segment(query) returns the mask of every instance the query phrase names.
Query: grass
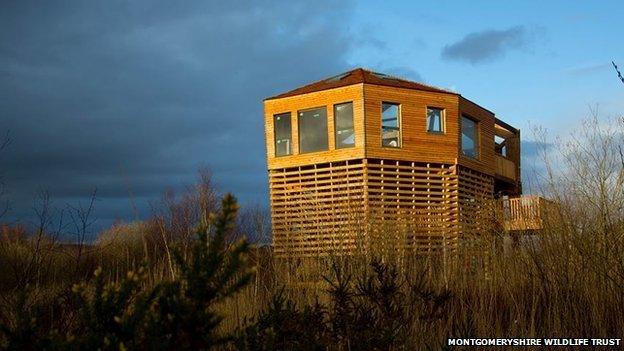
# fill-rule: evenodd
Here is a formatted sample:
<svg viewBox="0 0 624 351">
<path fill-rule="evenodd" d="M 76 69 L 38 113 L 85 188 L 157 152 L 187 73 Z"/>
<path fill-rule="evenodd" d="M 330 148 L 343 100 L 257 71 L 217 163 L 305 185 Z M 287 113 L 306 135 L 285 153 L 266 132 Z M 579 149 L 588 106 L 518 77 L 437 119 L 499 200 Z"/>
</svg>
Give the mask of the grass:
<svg viewBox="0 0 624 351">
<path fill-rule="evenodd" d="M 461 248 L 452 257 L 418 256 L 337 257 L 320 260 L 274 259 L 266 248 L 250 246 L 240 237 L 243 232 L 266 231 L 256 211 L 253 218 L 236 219 L 237 206 L 231 196 L 225 196 L 220 206 L 206 179 L 189 195 L 176 200 L 169 198 L 162 211 L 147 221 L 117 225 L 102 234 L 94 245 L 81 248 L 54 243 L 46 230 L 28 234 L 23 228 L 4 227 L 0 244 L 0 348 L 11 349 L 215 349 L 270 350 L 377 350 L 445 349 L 446 338 L 535 338 L 550 337 L 617 338 L 624 335 L 624 197 L 624 172 L 619 129 L 605 129 L 590 123 L 583 134 L 561 148 L 559 168 L 546 173 L 543 192 L 559 204 L 546 218 L 539 240 L 525 240 L 520 246 L 502 247 L 502 233 L 481 229 L 477 236 L 480 250 Z"/>
</svg>

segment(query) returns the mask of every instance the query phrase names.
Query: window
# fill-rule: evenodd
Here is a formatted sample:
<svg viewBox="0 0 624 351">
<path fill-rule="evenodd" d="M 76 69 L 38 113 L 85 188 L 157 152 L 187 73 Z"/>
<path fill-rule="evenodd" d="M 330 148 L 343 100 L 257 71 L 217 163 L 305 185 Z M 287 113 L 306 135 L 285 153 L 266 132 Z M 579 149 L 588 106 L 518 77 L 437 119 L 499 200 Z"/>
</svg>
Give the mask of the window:
<svg viewBox="0 0 624 351">
<path fill-rule="evenodd" d="M 477 122 L 467 117 L 462 116 L 461 121 L 461 148 L 463 155 L 465 155 L 474 158 L 478 158 L 478 126 Z"/>
<path fill-rule="evenodd" d="M 334 105 L 335 140 L 336 148 L 344 148 L 353 147 L 355 144 L 355 140 L 353 118 L 353 103 L 344 103 L 342 104 Z"/>
<path fill-rule="evenodd" d="M 292 154 L 291 129 L 291 113 L 282 113 L 274 116 L 274 128 L 275 150 L 275 156 L 283 156 Z"/>
<path fill-rule="evenodd" d="M 506 139 L 496 135 L 495 138 L 495 149 L 496 153 L 504 157 L 507 157 L 507 144 Z"/>
<path fill-rule="evenodd" d="M 439 108 L 427 107 L 427 131 L 433 133 L 444 133 L 444 110 Z"/>
<path fill-rule="evenodd" d="M 299 111 L 298 117 L 299 137 L 299 142 L 300 152 L 303 153 L 328 150 L 327 119 L 326 107 L 302 111 Z"/>
<path fill-rule="evenodd" d="M 382 146 L 391 147 L 400 147 L 400 120 L 399 115 L 400 111 L 399 104 L 390 103 L 382 102 Z"/>
</svg>

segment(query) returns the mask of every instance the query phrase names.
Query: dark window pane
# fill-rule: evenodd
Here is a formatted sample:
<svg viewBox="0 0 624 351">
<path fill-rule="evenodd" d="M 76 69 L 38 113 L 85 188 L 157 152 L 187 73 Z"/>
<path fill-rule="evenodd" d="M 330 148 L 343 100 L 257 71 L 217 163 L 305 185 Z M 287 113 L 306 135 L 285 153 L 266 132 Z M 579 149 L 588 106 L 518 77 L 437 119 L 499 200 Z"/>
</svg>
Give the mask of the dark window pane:
<svg viewBox="0 0 624 351">
<path fill-rule="evenodd" d="M 321 108 L 304 111 L 300 111 L 298 117 L 300 153 L 328 150 L 327 123 L 326 108 Z"/>
<path fill-rule="evenodd" d="M 443 132 L 443 110 L 436 108 L 427 108 L 427 132 Z"/>
<path fill-rule="evenodd" d="M 353 147 L 355 144 L 355 140 L 353 118 L 353 107 L 352 103 L 343 103 L 345 104 L 334 105 L 335 136 L 336 148 L 342 148 Z"/>
<path fill-rule="evenodd" d="M 390 147 L 400 147 L 399 105 L 390 103 L 382 103 L 382 145 Z"/>
<path fill-rule="evenodd" d="M 290 113 L 283 113 L 285 114 L 274 115 L 274 127 L 275 149 L 275 155 L 278 156 L 290 155 L 292 153 L 291 130 L 291 117 Z"/>
<path fill-rule="evenodd" d="M 478 158 L 478 146 L 477 129 L 478 127 L 476 122 L 466 117 L 462 116 L 461 123 L 462 124 L 461 129 L 462 133 L 461 138 L 461 145 L 462 153 L 467 156 L 474 158 Z"/>
</svg>

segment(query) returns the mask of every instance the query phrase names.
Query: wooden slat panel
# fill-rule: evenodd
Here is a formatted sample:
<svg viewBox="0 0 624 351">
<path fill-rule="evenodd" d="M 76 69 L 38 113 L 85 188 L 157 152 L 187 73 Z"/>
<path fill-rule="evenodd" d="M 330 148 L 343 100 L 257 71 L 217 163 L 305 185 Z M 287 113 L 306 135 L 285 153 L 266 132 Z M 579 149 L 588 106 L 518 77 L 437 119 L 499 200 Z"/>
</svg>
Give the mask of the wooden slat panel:
<svg viewBox="0 0 624 351">
<path fill-rule="evenodd" d="M 492 216 L 488 211 L 494 195 L 494 181 L 493 177 L 463 166 L 458 166 L 459 184 L 459 210 L 460 214 L 459 218 L 462 240 L 470 240 L 476 233 L 480 233 L 486 223 L 491 220 L 488 216 Z"/>
<path fill-rule="evenodd" d="M 344 162 L 336 162 L 297 167 L 306 173 L 301 175 L 292 168 L 270 170 L 270 179 L 274 246 L 277 256 L 297 255 L 310 256 L 352 252 L 356 250 L 373 250 L 388 248 L 421 252 L 431 252 L 442 250 L 454 250 L 458 241 L 458 181 L 455 165 L 449 164 L 366 159 Z"/>
<path fill-rule="evenodd" d="M 455 250 L 458 232 L 457 220 L 458 212 L 458 183 L 454 165 L 450 164 L 411 162 L 407 161 L 368 159 L 368 173 L 375 176 L 368 176 L 368 205 L 373 226 L 370 233 L 372 250 L 404 250 L 416 252 L 431 252 L 443 250 Z"/>
<path fill-rule="evenodd" d="M 516 171 L 517 167 L 515 163 L 508 159 L 502 156 L 496 154 L 496 174 L 514 181 L 516 180 Z"/>
<path fill-rule="evenodd" d="M 357 250 L 359 239 L 364 233 L 364 162 L 360 160 L 324 163 L 270 170 L 269 175 L 274 248 L 276 256 L 315 256 L 324 255 L 334 252 L 348 253 Z"/>
</svg>

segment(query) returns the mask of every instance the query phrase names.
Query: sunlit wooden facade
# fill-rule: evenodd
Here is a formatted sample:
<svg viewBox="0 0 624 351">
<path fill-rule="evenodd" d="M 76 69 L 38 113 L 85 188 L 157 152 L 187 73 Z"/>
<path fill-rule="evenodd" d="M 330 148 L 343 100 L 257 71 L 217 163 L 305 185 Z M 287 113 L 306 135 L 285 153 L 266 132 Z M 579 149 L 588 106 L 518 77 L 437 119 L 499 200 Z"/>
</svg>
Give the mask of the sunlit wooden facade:
<svg viewBox="0 0 624 351">
<path fill-rule="evenodd" d="M 264 100 L 265 133 L 269 179 L 274 251 L 279 255 L 319 255 L 375 249 L 376 245 L 392 245 L 415 251 L 434 251 L 454 248 L 475 224 L 475 213 L 483 199 L 521 195 L 520 168 L 520 131 L 496 118 L 495 114 L 457 93 L 361 69 L 357 69 Z"/>
</svg>

